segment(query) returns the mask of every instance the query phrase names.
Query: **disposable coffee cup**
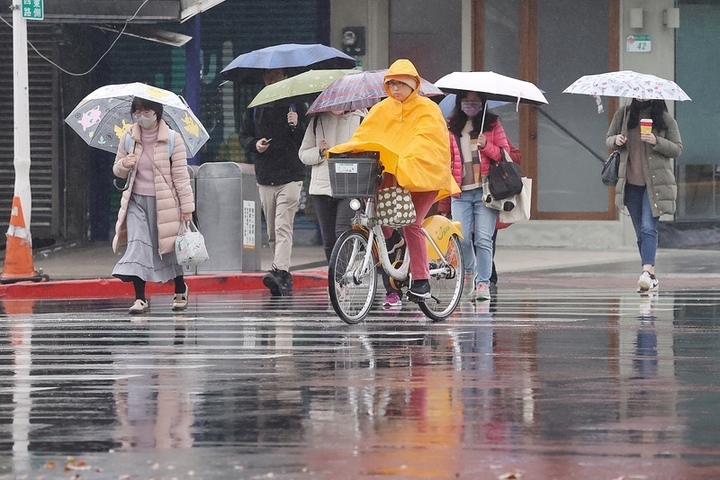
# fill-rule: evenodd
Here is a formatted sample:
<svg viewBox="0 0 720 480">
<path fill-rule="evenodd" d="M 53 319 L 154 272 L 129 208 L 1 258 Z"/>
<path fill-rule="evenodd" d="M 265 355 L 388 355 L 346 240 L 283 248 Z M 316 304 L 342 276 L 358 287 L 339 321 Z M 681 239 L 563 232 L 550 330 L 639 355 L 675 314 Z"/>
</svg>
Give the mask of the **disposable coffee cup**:
<svg viewBox="0 0 720 480">
<path fill-rule="evenodd" d="M 640 122 L 640 130 L 641 134 L 645 134 L 650 133 L 652 132 L 653 120 L 651 119 L 641 119 Z"/>
</svg>

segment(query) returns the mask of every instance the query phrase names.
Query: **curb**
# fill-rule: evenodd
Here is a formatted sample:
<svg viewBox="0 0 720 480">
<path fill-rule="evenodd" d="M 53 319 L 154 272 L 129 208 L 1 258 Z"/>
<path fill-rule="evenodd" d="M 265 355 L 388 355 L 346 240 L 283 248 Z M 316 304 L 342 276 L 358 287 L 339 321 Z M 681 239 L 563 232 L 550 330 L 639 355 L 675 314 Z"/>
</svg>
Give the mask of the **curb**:
<svg viewBox="0 0 720 480">
<path fill-rule="evenodd" d="M 42 282 L 22 282 L 0 285 L 0 299 L 100 299 L 134 297 L 131 284 L 125 284 L 117 278 L 100 278 L 98 279 L 46 281 Z M 268 291 L 261 281 L 266 272 L 220 275 L 194 275 L 184 277 L 191 294 L 213 293 L 218 294 L 230 294 L 242 291 Z M 302 290 L 316 288 L 327 288 L 327 275 L 325 271 L 293 271 L 293 290 Z M 147 283 L 147 295 L 172 293 L 172 282 L 164 284 Z"/>
</svg>

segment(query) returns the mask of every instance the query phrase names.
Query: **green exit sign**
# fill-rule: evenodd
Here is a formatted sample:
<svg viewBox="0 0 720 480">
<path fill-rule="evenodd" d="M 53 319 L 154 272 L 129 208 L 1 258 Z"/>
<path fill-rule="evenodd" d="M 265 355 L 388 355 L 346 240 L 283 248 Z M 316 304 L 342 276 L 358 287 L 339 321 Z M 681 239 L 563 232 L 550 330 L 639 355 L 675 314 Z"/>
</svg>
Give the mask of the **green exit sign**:
<svg viewBox="0 0 720 480">
<path fill-rule="evenodd" d="M 44 20 L 44 0 L 22 0 L 21 5 L 22 17 L 29 20 Z"/>
</svg>

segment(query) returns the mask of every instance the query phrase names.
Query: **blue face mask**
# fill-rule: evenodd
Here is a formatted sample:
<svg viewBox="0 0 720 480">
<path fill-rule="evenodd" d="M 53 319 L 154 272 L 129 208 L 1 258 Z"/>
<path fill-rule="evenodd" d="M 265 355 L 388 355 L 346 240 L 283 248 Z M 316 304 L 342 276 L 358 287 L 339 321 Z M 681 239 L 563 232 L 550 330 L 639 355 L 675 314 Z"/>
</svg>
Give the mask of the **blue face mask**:
<svg viewBox="0 0 720 480">
<path fill-rule="evenodd" d="M 483 107 L 483 102 L 465 101 L 461 101 L 461 110 L 469 117 L 473 117 L 482 111 Z"/>
</svg>

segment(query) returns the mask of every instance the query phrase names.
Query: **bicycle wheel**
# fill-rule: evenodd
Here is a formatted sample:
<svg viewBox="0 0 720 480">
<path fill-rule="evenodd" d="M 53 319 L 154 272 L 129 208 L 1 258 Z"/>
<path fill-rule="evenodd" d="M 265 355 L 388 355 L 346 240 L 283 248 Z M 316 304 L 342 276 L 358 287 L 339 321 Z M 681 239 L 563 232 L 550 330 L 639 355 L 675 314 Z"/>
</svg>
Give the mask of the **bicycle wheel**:
<svg viewBox="0 0 720 480">
<path fill-rule="evenodd" d="M 462 295 L 464 272 L 464 267 L 462 251 L 457 235 L 453 235 L 449 241 L 447 251 L 444 256 L 446 264 L 440 260 L 431 260 L 429 267 L 431 271 L 430 282 L 432 297 L 423 302 L 419 302 L 419 306 L 425 315 L 435 321 L 442 321 L 451 315 L 459 303 Z M 436 273 L 432 273 L 432 269 L 441 269 Z"/>
<path fill-rule="evenodd" d="M 349 324 L 357 324 L 367 315 L 371 308 L 375 297 L 377 286 L 377 277 L 376 272 L 377 258 L 371 247 L 368 253 L 368 234 L 360 230 L 350 230 L 343 233 L 336 242 L 330 259 L 328 273 L 329 295 L 334 310 L 343 321 Z M 367 268 L 363 270 L 364 259 L 369 252 L 371 256 Z"/>
</svg>

